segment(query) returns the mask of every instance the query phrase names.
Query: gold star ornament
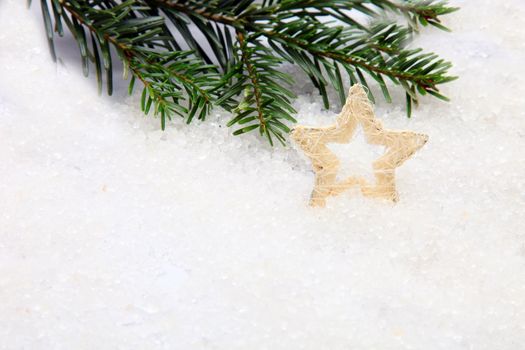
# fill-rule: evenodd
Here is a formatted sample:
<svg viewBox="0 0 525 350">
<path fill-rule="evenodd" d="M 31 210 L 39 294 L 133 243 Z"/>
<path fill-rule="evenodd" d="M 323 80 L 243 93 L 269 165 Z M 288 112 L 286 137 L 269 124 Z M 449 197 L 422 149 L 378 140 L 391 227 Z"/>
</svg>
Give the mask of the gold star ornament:
<svg viewBox="0 0 525 350">
<path fill-rule="evenodd" d="M 384 129 L 380 120 L 376 119 L 373 108 L 364 89 L 361 85 L 356 84 L 351 87 L 345 104 L 341 112 L 338 116 L 335 124 L 323 127 L 317 127 L 297 126 L 292 132 L 291 137 L 311 161 L 315 175 L 315 183 L 310 200 L 310 206 L 325 206 L 327 197 L 337 195 L 351 187 L 358 186 L 364 196 L 387 199 L 395 202 L 399 199 L 395 184 L 395 169 L 401 165 L 425 144 L 428 139 L 428 135 L 407 131 L 397 131 Z M 375 183 L 370 184 L 364 178 L 351 176 L 341 181 L 336 180 L 340 162 L 334 153 L 327 147 L 327 143 L 349 143 L 359 126 L 363 129 L 366 141 L 370 144 L 385 146 L 385 153 L 373 163 Z"/>
</svg>

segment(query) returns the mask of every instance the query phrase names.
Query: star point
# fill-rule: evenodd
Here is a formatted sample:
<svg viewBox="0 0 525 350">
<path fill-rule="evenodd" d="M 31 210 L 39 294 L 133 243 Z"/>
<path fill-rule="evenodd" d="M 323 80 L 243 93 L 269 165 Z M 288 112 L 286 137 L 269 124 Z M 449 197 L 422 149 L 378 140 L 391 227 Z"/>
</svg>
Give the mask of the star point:
<svg viewBox="0 0 525 350">
<path fill-rule="evenodd" d="M 428 135 L 407 131 L 400 131 L 384 129 L 382 123 L 375 116 L 373 108 L 364 89 L 361 85 L 356 84 L 350 88 L 346 102 L 333 125 L 319 127 L 297 126 L 292 132 L 292 138 L 311 161 L 315 175 L 315 182 L 310 201 L 310 206 L 325 206 L 327 197 L 337 195 L 354 186 L 358 186 L 364 196 L 387 199 L 394 202 L 398 202 L 398 195 L 395 184 L 395 169 L 400 166 L 424 145 L 428 140 Z M 361 177 L 352 176 L 340 181 L 336 180 L 340 162 L 336 155 L 327 147 L 327 143 L 349 143 L 352 139 L 358 126 L 363 129 L 367 143 L 385 146 L 386 152 L 372 164 L 374 172 L 375 183 L 371 184 Z"/>
</svg>

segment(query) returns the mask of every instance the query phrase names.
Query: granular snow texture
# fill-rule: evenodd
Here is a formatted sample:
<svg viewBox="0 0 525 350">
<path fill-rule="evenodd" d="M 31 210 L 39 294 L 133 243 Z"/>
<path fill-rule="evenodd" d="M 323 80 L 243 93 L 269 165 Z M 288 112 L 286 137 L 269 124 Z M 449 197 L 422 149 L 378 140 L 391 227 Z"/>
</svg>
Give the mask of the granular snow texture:
<svg viewBox="0 0 525 350">
<path fill-rule="evenodd" d="M 271 149 L 255 136 L 234 137 L 224 124 L 231 116 L 218 110 L 207 122 L 187 126 L 177 120 L 161 133 L 158 120 L 144 117 L 138 107 L 138 96 L 125 97 L 125 82 L 119 86 L 114 97 L 97 97 L 95 78 L 82 78 L 78 57 L 64 49 L 75 42 L 58 39 L 60 63 L 51 63 L 37 1 L 29 12 L 22 0 L 1 0 L 0 11 L 0 349 L 287 349 L 318 349 L 517 350 L 525 347 L 525 107 L 525 5 L 522 0 L 492 1 L 453 1 L 463 10 L 443 18 L 454 33 L 426 29 L 416 43 L 454 62 L 453 73 L 462 78 L 442 88 L 452 100 L 451 104 L 427 97 L 409 120 L 404 114 L 403 95 L 396 90 L 394 105 L 379 101 L 376 110 L 387 128 L 409 129 L 430 135 L 429 143 L 397 171 L 400 202 L 396 205 L 365 198 L 354 191 L 329 199 L 325 210 L 306 207 L 314 176 L 306 159 L 293 147 Z M 319 125 L 333 123 L 338 106 L 323 112 L 320 99 L 304 78 L 298 78 L 296 106 L 301 123 Z M 347 157 L 359 164 L 374 158 L 373 149 Z M 367 148 L 348 145 L 348 152 Z"/>
</svg>

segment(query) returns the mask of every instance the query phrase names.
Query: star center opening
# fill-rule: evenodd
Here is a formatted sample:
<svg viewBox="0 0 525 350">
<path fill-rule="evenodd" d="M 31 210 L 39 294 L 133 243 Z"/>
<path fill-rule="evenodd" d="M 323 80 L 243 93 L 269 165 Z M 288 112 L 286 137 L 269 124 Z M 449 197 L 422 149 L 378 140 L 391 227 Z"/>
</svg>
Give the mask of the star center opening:
<svg viewBox="0 0 525 350">
<path fill-rule="evenodd" d="M 371 184 L 375 184 L 375 180 L 373 168 L 373 163 L 385 153 L 385 146 L 371 145 L 366 142 L 364 131 L 359 127 L 350 142 L 346 144 L 331 143 L 327 144 L 328 148 L 337 156 L 340 161 L 340 167 L 336 179 L 341 182 L 349 177 L 362 177 Z"/>
</svg>

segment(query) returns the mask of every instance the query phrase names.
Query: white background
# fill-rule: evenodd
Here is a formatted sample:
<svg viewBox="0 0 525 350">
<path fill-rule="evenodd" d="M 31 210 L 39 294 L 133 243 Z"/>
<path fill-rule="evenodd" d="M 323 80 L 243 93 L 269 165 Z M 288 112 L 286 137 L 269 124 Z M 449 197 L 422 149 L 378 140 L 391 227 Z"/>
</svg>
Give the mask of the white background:
<svg viewBox="0 0 525 350">
<path fill-rule="evenodd" d="M 224 125 L 231 116 L 218 110 L 205 122 L 186 126 L 180 121 L 172 122 L 164 133 L 159 130 L 159 120 L 142 116 L 137 96 L 126 97 L 124 84 L 119 84 L 114 97 L 97 97 L 95 78 L 83 79 L 74 42 L 58 40 L 60 64 L 51 63 L 37 0 L 29 12 L 21 0 L 0 1 L 0 349 L 319 349 L 517 350 L 525 345 L 525 25 L 525 7 L 521 0 L 491 1 L 453 1 L 463 9 L 443 19 L 453 34 L 427 29 L 417 43 L 454 62 L 453 72 L 462 78 L 442 88 L 452 103 L 426 98 L 410 120 L 404 116 L 403 96 L 398 90 L 391 105 L 378 100 L 377 113 L 388 127 L 414 130 L 430 134 L 429 144 L 397 171 L 400 202 L 395 206 L 350 192 L 329 200 L 326 210 L 311 209 L 306 206 L 313 179 L 309 164 L 293 147 L 271 149 L 254 136 L 233 137 Z M 297 77 L 298 119 L 305 124 L 325 124 L 333 122 L 338 107 L 323 112 L 320 98 L 304 78 Z M 359 152 L 337 148 L 357 162 L 369 161 L 365 151 Z"/>
</svg>

